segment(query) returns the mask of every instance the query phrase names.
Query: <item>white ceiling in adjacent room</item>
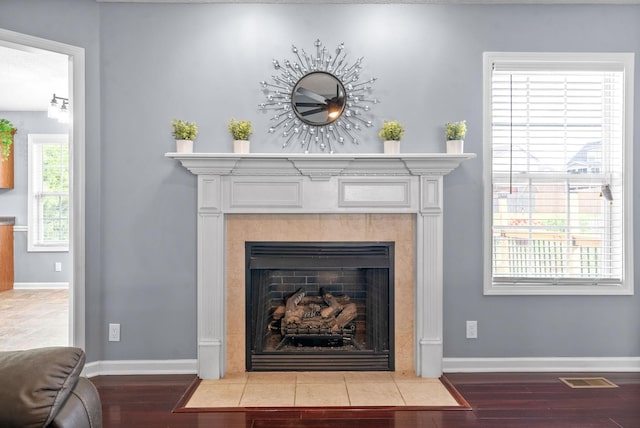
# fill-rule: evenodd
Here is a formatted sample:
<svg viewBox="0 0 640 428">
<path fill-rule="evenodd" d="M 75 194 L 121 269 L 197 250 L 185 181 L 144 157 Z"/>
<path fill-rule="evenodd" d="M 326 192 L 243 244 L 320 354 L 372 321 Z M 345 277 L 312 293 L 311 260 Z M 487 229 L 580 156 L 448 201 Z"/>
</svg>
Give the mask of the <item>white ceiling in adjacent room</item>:
<svg viewBox="0 0 640 428">
<path fill-rule="evenodd" d="M 24 47 L 0 41 L 0 111 L 46 111 L 54 93 L 59 96 L 67 98 L 69 94 L 68 61 L 68 56 L 37 49 Z"/>
</svg>

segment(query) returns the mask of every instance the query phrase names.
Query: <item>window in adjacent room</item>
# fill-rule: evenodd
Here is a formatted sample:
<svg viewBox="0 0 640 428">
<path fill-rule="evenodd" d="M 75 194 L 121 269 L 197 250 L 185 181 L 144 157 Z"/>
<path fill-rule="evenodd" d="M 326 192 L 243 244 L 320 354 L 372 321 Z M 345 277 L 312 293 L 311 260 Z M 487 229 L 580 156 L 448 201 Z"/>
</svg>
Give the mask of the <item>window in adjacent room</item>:
<svg viewBox="0 0 640 428">
<path fill-rule="evenodd" d="M 69 149 L 68 136 L 64 134 L 28 134 L 28 158 L 29 170 L 28 193 L 28 251 L 69 251 Z"/>
<path fill-rule="evenodd" d="M 633 294 L 632 172 L 633 70 L 634 54 L 502 53 L 485 53 L 484 57 L 485 267 L 484 294 Z"/>
</svg>

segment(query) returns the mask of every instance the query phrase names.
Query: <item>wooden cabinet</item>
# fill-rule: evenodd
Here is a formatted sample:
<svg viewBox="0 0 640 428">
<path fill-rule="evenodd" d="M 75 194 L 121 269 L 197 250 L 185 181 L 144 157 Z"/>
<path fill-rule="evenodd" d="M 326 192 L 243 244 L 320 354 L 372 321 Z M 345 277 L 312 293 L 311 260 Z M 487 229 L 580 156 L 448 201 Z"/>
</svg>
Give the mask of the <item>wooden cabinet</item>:
<svg viewBox="0 0 640 428">
<path fill-rule="evenodd" d="M 14 188 L 14 157 L 15 147 L 12 143 L 9 158 L 4 160 L 0 158 L 0 188 L 10 189 Z M 13 141 L 15 130 L 14 130 L 11 137 Z"/>
<path fill-rule="evenodd" d="M 14 289 L 13 288 L 14 282 L 14 239 L 13 224 L 9 224 L 0 221 L 0 292 Z"/>
</svg>

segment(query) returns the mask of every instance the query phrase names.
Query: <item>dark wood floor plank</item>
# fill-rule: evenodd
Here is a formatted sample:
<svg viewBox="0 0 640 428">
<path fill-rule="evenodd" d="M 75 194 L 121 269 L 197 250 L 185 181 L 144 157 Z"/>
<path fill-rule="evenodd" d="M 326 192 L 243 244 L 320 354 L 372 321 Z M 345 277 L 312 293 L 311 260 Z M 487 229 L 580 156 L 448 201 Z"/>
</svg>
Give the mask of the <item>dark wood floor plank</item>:
<svg viewBox="0 0 640 428">
<path fill-rule="evenodd" d="M 194 375 L 134 376 L 100 376 L 92 379 L 99 391 L 103 406 L 104 428 L 128 427 L 206 428 L 213 427 L 238 428 L 406 428 L 416 427 L 433 428 L 640 428 L 640 373 L 566 374 L 567 377 L 590 377 L 603 376 L 617 384 L 620 388 L 602 389 L 571 389 L 557 379 L 563 374 L 545 373 L 466 373 L 445 375 L 471 405 L 473 411 L 416 411 L 379 409 L 350 411 L 311 409 L 280 411 L 252 411 L 193 413 L 173 413 L 172 411 L 194 379 Z"/>
</svg>

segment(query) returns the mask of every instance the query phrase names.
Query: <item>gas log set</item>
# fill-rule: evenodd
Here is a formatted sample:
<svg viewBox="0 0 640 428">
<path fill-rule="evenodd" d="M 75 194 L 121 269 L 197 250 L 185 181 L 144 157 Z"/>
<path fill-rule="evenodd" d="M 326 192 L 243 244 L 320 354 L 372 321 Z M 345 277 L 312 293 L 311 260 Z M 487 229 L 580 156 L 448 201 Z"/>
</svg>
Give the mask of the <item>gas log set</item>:
<svg viewBox="0 0 640 428">
<path fill-rule="evenodd" d="M 321 289 L 320 296 L 307 296 L 302 288 L 286 299 L 286 304 L 279 306 L 274 310 L 270 327 L 273 332 L 279 330 L 282 336 L 281 342 L 277 345 L 276 350 L 292 340 L 325 340 L 329 342 L 340 341 L 353 344 L 357 349 L 362 349 L 354 338 L 355 332 L 355 320 L 357 316 L 356 304 L 350 302 L 349 296 L 335 296 Z"/>
<path fill-rule="evenodd" d="M 393 243 L 382 242 L 247 242 L 246 247 L 246 371 L 354 371 L 393 370 Z"/>
</svg>

